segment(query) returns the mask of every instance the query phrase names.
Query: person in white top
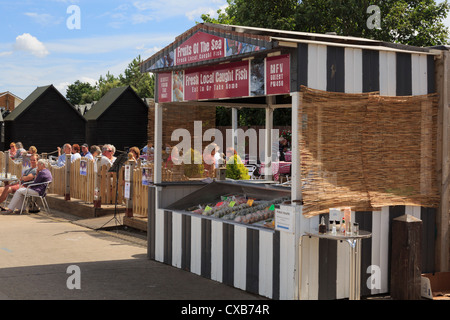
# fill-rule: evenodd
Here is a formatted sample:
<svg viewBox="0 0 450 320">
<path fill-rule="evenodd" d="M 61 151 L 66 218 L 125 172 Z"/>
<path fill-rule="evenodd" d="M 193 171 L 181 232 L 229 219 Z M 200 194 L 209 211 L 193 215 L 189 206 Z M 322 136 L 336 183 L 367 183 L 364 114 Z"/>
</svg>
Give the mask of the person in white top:
<svg viewBox="0 0 450 320">
<path fill-rule="evenodd" d="M 100 162 L 101 165 L 112 165 L 116 159 L 114 156 L 115 151 L 116 151 L 114 146 L 110 144 L 104 144 L 102 148 L 102 156 Z"/>
<path fill-rule="evenodd" d="M 73 162 L 78 159 L 81 158 L 80 151 L 80 146 L 77 144 L 73 144 L 72 149 L 71 163 L 72 162 Z"/>
</svg>

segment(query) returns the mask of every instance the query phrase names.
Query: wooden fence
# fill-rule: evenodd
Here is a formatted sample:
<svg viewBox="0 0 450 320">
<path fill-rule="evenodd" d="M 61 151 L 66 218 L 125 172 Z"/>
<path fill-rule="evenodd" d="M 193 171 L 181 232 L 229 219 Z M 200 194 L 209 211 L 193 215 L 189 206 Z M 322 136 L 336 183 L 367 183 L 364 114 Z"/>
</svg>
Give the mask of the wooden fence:
<svg viewBox="0 0 450 320">
<path fill-rule="evenodd" d="M 126 201 L 124 189 L 125 185 L 125 166 L 121 167 L 117 177 L 117 172 L 108 172 L 111 166 L 107 165 L 99 166 L 97 162 L 84 158 L 82 158 L 70 163 L 68 167 L 59 167 L 52 165 L 50 161 L 48 167 L 52 175 L 53 180 L 48 193 L 66 197 L 66 190 L 69 190 L 69 198 L 74 198 L 87 203 L 94 203 L 94 196 L 96 188 L 98 188 L 98 195 L 101 200 L 101 205 L 108 205 L 116 203 L 116 196 L 118 205 L 126 205 Z M 131 195 L 133 215 L 147 217 L 148 207 L 148 189 L 154 178 L 153 163 L 142 165 L 139 160 L 134 167 L 132 174 L 132 193 Z M 0 170 L 3 172 L 8 172 L 18 177 L 22 177 L 23 161 L 14 161 L 4 152 L 0 151 Z M 189 179 L 184 174 L 184 165 L 175 166 L 164 164 L 162 170 L 162 181 L 185 181 Z M 144 170 L 147 170 L 147 175 L 151 181 L 143 181 Z M 69 177 L 69 189 L 66 185 L 66 173 Z"/>
</svg>

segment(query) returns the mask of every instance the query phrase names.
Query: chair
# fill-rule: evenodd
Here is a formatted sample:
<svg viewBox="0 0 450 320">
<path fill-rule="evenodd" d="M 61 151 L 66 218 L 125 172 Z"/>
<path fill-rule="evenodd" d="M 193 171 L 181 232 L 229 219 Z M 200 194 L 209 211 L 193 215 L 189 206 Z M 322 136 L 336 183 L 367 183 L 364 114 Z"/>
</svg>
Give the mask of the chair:
<svg viewBox="0 0 450 320">
<path fill-rule="evenodd" d="M 24 198 L 20 212 L 21 215 L 26 203 L 27 203 L 29 198 L 40 198 L 43 205 L 43 206 L 48 213 L 50 213 L 50 209 L 48 203 L 46 199 L 47 192 L 51 183 L 51 181 L 47 181 L 45 182 L 28 184 L 26 187 L 26 191 L 24 197 Z M 28 194 L 28 190 L 30 186 L 42 185 L 45 184 L 46 186 L 44 192 L 42 196 L 40 195 Z"/>
<path fill-rule="evenodd" d="M 259 169 L 260 169 L 259 165 L 257 164 L 246 164 L 245 166 L 248 170 L 248 175 L 249 175 L 251 180 L 260 179 L 261 177 Z"/>
</svg>

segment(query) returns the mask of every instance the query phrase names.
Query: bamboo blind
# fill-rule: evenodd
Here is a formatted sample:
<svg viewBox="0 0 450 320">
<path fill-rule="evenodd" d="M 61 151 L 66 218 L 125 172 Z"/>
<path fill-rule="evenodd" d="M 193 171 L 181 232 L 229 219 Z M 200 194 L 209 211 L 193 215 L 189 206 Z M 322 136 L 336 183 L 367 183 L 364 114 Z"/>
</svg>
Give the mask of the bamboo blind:
<svg viewBox="0 0 450 320">
<path fill-rule="evenodd" d="M 383 206 L 408 205 L 436 207 L 439 202 L 436 167 L 437 111 L 437 95 L 389 97 L 380 96 L 376 93 L 351 94 L 328 92 L 301 87 L 302 99 L 299 114 L 299 137 L 301 153 L 302 192 L 304 205 L 303 209 L 304 215 L 311 216 L 328 212 L 329 208 L 349 206 L 356 211 L 375 210 Z"/>
</svg>

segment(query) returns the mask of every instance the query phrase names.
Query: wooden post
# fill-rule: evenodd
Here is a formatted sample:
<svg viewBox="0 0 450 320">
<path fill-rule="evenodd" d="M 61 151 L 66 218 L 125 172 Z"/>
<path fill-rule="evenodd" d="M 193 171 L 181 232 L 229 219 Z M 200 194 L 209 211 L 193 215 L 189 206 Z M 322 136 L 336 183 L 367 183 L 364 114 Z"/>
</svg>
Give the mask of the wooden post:
<svg viewBox="0 0 450 320">
<path fill-rule="evenodd" d="M 449 271 L 450 253 L 450 241 L 449 237 L 450 223 L 450 94 L 449 90 L 450 58 L 450 53 L 442 51 L 442 55 L 436 60 L 436 90 L 439 95 L 438 133 L 437 145 L 438 163 L 437 169 L 441 198 L 440 206 L 436 220 L 437 228 L 436 251 L 436 265 L 438 270 L 442 272 Z"/>
<path fill-rule="evenodd" d="M 125 185 L 126 187 L 128 183 L 129 185 L 129 193 L 127 198 L 126 196 L 126 207 L 125 216 L 128 217 L 133 217 L 133 194 L 134 190 L 133 186 L 134 180 L 133 182 L 134 170 L 136 163 L 134 160 L 129 160 L 127 165 L 126 163 L 125 168 Z"/>
<path fill-rule="evenodd" d="M 101 182 L 101 166 L 100 164 L 101 156 L 97 156 L 95 160 L 94 166 L 96 167 L 96 172 L 94 186 L 94 199 L 93 204 L 94 202 L 94 208 L 101 208 L 101 194 L 100 190 Z"/>
<path fill-rule="evenodd" d="M 300 148 L 300 138 L 302 134 L 302 127 L 299 117 L 299 113 L 301 106 L 302 97 L 300 92 L 291 92 L 292 102 L 292 138 L 291 147 L 292 153 L 291 178 L 292 183 L 291 190 L 291 201 L 300 201 L 302 198 L 301 173 Z"/>
<path fill-rule="evenodd" d="M 274 150 L 272 150 L 273 140 L 272 132 L 273 128 L 273 114 L 274 110 L 271 106 L 271 101 L 272 101 L 270 97 L 267 98 L 268 102 L 269 102 L 265 110 L 265 149 L 264 172 L 265 180 L 273 180 L 273 169 L 272 167 L 274 158 L 277 154 L 273 154 Z"/>
<path fill-rule="evenodd" d="M 238 120 L 238 109 L 236 108 L 232 108 L 232 143 L 231 145 L 233 149 L 237 152 L 237 138 Z"/>
<path fill-rule="evenodd" d="M 3 172 L 7 173 L 9 169 L 9 157 L 10 159 L 9 151 L 6 151 L 5 154 L 5 171 Z"/>
<path fill-rule="evenodd" d="M 70 154 L 66 154 L 65 169 L 65 188 L 64 199 L 67 201 L 71 200 L 70 199 L 70 183 L 71 165 L 71 156 Z"/>
<path fill-rule="evenodd" d="M 422 221 L 410 215 L 404 215 L 392 220 L 392 238 L 391 289 L 391 297 L 395 300 L 417 300 L 421 299 L 421 251 L 422 229 Z"/>
</svg>

